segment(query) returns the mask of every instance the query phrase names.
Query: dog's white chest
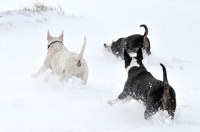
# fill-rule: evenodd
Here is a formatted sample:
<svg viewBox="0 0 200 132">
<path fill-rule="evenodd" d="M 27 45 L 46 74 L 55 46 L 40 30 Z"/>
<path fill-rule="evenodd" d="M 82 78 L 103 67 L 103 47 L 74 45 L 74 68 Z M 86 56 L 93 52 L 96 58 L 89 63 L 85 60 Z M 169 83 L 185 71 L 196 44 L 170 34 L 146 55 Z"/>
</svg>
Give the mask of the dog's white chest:
<svg viewBox="0 0 200 132">
<path fill-rule="evenodd" d="M 130 69 L 130 68 L 135 66 L 139 67 L 141 65 L 138 64 L 136 59 L 134 58 L 132 58 L 132 60 L 130 64 L 126 69 L 127 73 Z"/>
</svg>

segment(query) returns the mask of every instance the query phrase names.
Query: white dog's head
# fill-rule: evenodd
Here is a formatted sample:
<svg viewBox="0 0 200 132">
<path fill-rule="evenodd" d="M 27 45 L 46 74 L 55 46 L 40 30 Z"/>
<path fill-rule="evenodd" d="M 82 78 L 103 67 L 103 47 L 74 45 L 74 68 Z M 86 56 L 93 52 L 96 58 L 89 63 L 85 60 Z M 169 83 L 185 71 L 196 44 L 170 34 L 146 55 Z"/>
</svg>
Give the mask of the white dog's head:
<svg viewBox="0 0 200 132">
<path fill-rule="evenodd" d="M 49 31 L 47 33 L 47 39 L 48 41 L 47 46 L 49 46 L 52 42 L 57 41 L 58 41 L 62 42 L 63 40 L 63 35 L 64 37 L 63 31 L 62 31 L 60 36 L 58 37 L 52 37 Z"/>
</svg>

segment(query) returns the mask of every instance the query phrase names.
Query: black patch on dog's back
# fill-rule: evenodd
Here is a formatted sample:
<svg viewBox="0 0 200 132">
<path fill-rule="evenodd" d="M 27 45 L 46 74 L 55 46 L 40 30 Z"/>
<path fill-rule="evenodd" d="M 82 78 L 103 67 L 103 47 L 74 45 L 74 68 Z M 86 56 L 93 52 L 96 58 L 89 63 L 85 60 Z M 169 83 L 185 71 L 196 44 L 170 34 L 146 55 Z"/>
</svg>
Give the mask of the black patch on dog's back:
<svg viewBox="0 0 200 132">
<path fill-rule="evenodd" d="M 143 36 L 138 34 L 134 35 L 132 35 L 127 37 L 126 40 L 127 41 L 126 50 L 129 52 L 131 52 L 133 49 L 138 48 L 143 46 Z"/>
</svg>

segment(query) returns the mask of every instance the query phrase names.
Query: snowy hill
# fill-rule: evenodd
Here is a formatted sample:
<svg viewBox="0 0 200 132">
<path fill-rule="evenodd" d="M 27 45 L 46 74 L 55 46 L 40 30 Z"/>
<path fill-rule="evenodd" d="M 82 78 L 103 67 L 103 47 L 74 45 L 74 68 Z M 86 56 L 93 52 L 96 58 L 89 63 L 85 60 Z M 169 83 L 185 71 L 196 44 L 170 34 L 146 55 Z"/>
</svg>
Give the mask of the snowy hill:
<svg viewBox="0 0 200 132">
<path fill-rule="evenodd" d="M 200 112 L 199 95 L 200 91 L 199 84 L 198 75 L 200 75 L 199 46 L 200 41 L 199 36 L 200 25 L 199 10 L 200 2 L 194 0 L 160 1 L 154 0 L 150 1 L 140 0 L 133 1 L 129 0 L 125 1 L 115 0 L 82 1 L 78 0 L 71 1 L 59 0 L 56 4 L 53 0 L 45 1 L 45 10 L 33 10 L 35 5 L 23 0 L 19 0 L 15 2 L 8 0 L 0 5 L 0 32 L 1 36 L 0 51 L 1 68 L 0 73 L 0 132 L 42 132 L 91 131 L 112 131 L 116 132 L 132 131 L 136 132 L 151 131 L 156 132 L 165 131 L 178 132 L 199 131 L 200 127 Z M 177 107 L 174 120 L 172 121 L 167 118 L 165 112 L 158 112 L 153 119 L 149 121 L 145 120 L 143 115 L 145 107 L 138 102 L 133 100 L 125 104 L 120 103 L 110 106 L 106 101 L 116 98 L 122 90 L 127 76 L 124 67 L 124 62 L 105 50 L 103 46 L 104 43 L 109 43 L 113 40 L 133 34 L 144 34 L 144 29 L 138 26 L 145 23 L 149 29 L 149 37 L 152 49 L 151 50 L 152 54 L 148 57 L 144 52 L 144 64 L 149 71 L 158 79 L 162 80 L 162 70 L 159 64 L 161 62 L 166 66 L 169 84 L 175 89 L 177 98 Z M 87 61 L 89 69 L 88 85 L 82 85 L 79 79 L 73 78 L 64 84 L 60 84 L 57 77 L 52 76 L 48 81 L 44 80 L 45 76 L 50 72 L 50 70 L 36 79 L 32 79 L 31 75 L 35 73 L 42 65 L 47 52 L 47 33 L 48 29 L 53 36 L 59 36 L 62 30 L 64 31 L 64 44 L 70 51 L 79 52 L 83 43 L 83 37 L 87 36 L 87 43 L 84 57 Z"/>
</svg>

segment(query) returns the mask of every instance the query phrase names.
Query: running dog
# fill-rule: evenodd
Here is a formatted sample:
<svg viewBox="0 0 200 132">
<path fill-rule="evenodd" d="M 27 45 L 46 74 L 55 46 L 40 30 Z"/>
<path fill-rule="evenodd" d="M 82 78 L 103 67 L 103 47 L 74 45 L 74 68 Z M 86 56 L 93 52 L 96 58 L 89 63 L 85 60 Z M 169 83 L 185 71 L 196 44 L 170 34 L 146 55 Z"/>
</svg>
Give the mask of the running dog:
<svg viewBox="0 0 200 132">
<path fill-rule="evenodd" d="M 137 53 L 137 50 L 140 48 L 145 49 L 148 55 L 150 55 L 151 54 L 150 49 L 150 42 L 147 36 L 148 34 L 148 29 L 146 25 L 142 24 L 141 26 L 140 24 L 140 27 L 144 27 L 145 28 L 145 32 L 144 35 L 137 34 L 129 36 L 125 38 L 120 38 L 116 41 L 115 41 L 108 45 L 106 44 L 104 44 L 104 47 L 110 52 L 111 52 L 118 57 L 122 58 L 123 60 L 124 58 L 124 52 L 125 48 L 128 52 L 129 53 Z"/>
<path fill-rule="evenodd" d="M 49 67 L 52 71 L 52 73 L 57 75 L 60 76 L 60 82 L 62 82 L 68 79 L 73 76 L 75 76 L 82 79 L 83 83 L 85 84 L 87 83 L 88 75 L 88 68 L 86 60 L 83 57 L 84 52 L 86 44 L 86 39 L 84 36 L 84 43 L 81 50 L 79 54 L 69 51 L 63 44 L 63 31 L 59 37 L 52 37 L 48 30 L 47 37 L 48 42 L 47 45 L 48 51 L 43 65 L 36 74 L 32 75 L 32 79 L 38 77 L 41 73 L 45 72 Z"/>
<path fill-rule="evenodd" d="M 146 106 L 146 109 L 144 113 L 144 117 L 145 119 L 149 119 L 159 110 L 166 110 L 171 118 L 172 120 L 174 117 L 176 106 L 176 95 L 174 89 L 169 85 L 167 77 L 167 73 L 164 64 L 159 64 L 162 66 L 163 72 L 163 81 L 158 80 L 155 78 L 153 76 L 150 72 L 148 72 L 142 62 L 143 58 L 142 51 L 140 47 L 137 54 L 137 57 L 130 57 L 127 51 L 126 50 L 124 51 L 125 69 L 126 69 L 128 73 L 128 77 L 125 83 L 123 92 L 118 96 L 118 100 L 123 100 L 130 101 L 130 96 L 133 99 L 140 101 Z M 109 105 L 117 102 L 117 99 L 116 99 L 112 101 L 108 101 Z"/>
</svg>

